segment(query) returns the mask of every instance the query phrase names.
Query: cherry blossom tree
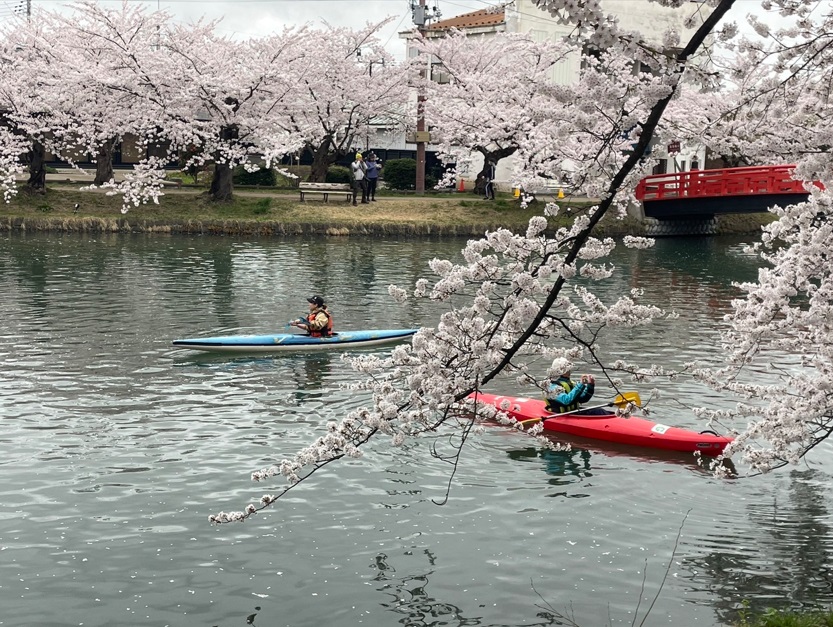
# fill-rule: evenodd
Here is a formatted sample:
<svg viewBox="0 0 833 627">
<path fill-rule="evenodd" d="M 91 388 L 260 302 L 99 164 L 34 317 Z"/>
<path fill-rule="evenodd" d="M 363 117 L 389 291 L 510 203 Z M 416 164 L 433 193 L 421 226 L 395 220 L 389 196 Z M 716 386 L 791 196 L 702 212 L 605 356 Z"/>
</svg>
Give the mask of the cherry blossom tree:
<svg viewBox="0 0 833 627">
<path fill-rule="evenodd" d="M 300 46 L 304 53 L 302 60 L 291 67 L 291 78 L 296 88 L 293 94 L 295 105 L 284 127 L 286 131 L 302 138 L 304 147 L 314 156 L 309 180 L 322 182 L 326 179 L 327 168 L 337 160 L 360 148 L 369 124 L 382 123 L 391 128 L 401 127 L 407 104 L 409 75 L 406 68 L 397 65 L 378 39 L 377 33 L 387 21 L 356 30 L 329 26 L 323 29 L 308 29 Z"/>
<path fill-rule="evenodd" d="M 297 88 L 292 79 L 292 69 L 295 64 L 303 64 L 305 55 L 302 45 L 305 40 L 303 30 L 287 30 L 264 38 L 238 42 L 216 36 L 214 23 L 198 23 L 192 26 L 172 26 L 161 45 L 169 55 L 170 72 L 164 83 L 166 122 L 172 126 L 166 134 L 172 144 L 180 148 L 196 146 L 202 148 L 185 167 L 196 161 L 214 163 L 214 172 L 209 194 L 214 201 L 231 200 L 233 189 L 232 172 L 235 166 L 242 165 L 251 170 L 271 166 L 274 161 L 300 147 L 302 138 L 287 128 L 286 121 L 298 111 Z"/>
<path fill-rule="evenodd" d="M 63 156 L 72 163 L 76 154 L 90 154 L 97 167 L 93 185 L 113 184 L 113 156 L 116 146 L 129 135 L 137 138 L 140 146 L 155 142 L 160 101 L 148 79 L 154 73 L 161 32 L 170 17 L 164 12 L 148 12 L 142 7 L 123 3 L 120 8 L 111 9 L 89 1 L 77 2 L 73 14 L 43 12 L 37 19 L 51 23 L 50 43 L 60 65 L 63 76 L 63 87 L 72 97 L 66 104 L 66 121 L 60 134 L 69 154 Z"/>
<path fill-rule="evenodd" d="M 445 154 L 454 154 L 459 147 L 478 152 L 483 156 L 483 168 L 476 179 L 485 180 L 490 161 L 496 164 L 502 159 L 515 154 L 534 129 L 545 106 L 549 104 L 550 78 L 555 66 L 577 50 L 568 42 L 535 42 L 527 35 L 500 33 L 492 37 L 470 36 L 461 31 L 450 31 L 446 37 L 416 40 L 418 48 L 431 67 L 423 84 L 426 95 L 424 112 L 432 127 L 432 139 Z M 495 89 L 499 85 L 511 84 L 510 89 Z M 438 74 L 444 78 L 441 83 L 433 79 Z"/>
<path fill-rule="evenodd" d="M 0 189 L 3 195 L 3 200 L 8 203 L 17 192 L 15 178 L 25 171 L 20 157 L 27 152 L 29 144 L 26 138 L 18 133 L 6 123 L 0 119 Z"/>
<path fill-rule="evenodd" d="M 618 392 L 626 382 L 680 374 L 624 360 L 608 363 L 601 356 L 597 339 L 603 332 L 647 324 L 666 313 L 640 302 L 638 290 L 606 303 L 593 294 L 592 285 L 615 271 L 604 259 L 617 243 L 594 237 L 594 228 L 607 213 L 623 215 L 633 187 L 651 165 L 648 146 L 681 133 L 721 154 L 741 155 L 756 163 L 795 163 L 795 176 L 808 182 L 808 202 L 774 209 L 778 220 L 765 229 L 759 248 L 766 266 L 736 302 L 724 340 L 728 361 L 722 367 L 681 364 L 702 381 L 741 400 L 733 410 L 700 409 L 700 415 L 741 428 L 729 451 L 762 472 L 800 459 L 833 431 L 831 234 L 831 172 L 830 75 L 833 11 L 804 0 L 771 0 L 763 4 L 779 13 L 786 26 L 776 31 L 753 19 L 762 41 L 734 40 L 735 25 L 719 26 L 734 0 L 712 0 L 712 10 L 681 0 L 661 0 L 661 4 L 691 12 L 694 34 L 683 43 L 670 31 L 660 47 L 622 29 L 597 1 L 541 0 L 538 5 L 576 28 L 563 44 L 534 44 L 524 37 L 498 38 L 523 74 L 514 76 L 519 95 L 481 89 L 494 72 L 512 72 L 488 42 L 469 42 L 455 36 L 424 46 L 456 79 L 450 86 L 430 86 L 445 145 L 470 149 L 503 145 L 509 124 L 521 129 L 514 149 L 520 181 L 560 177 L 569 167 L 580 190 L 600 203 L 573 214 L 571 223 L 552 232 L 551 220 L 561 209 L 547 205 L 522 234 L 500 229 L 466 245 L 461 264 L 435 259 L 429 266 L 437 278 L 390 289 L 393 299 L 428 298 L 449 305 L 439 322 L 387 356 L 364 355 L 353 362 L 368 377 L 356 386 L 368 392 L 373 402 L 328 425 L 327 434 L 292 458 L 254 473 L 255 480 L 283 474 L 290 486 L 239 512 L 213 516 L 217 522 L 245 519 L 320 469 L 345 456 L 360 456 L 365 443 L 382 436 L 398 445 L 410 437 L 443 429 L 457 436 L 446 458 L 453 463 L 480 418 L 502 415 L 467 400 L 500 376 L 512 375 L 525 385 L 535 384 L 542 360 L 562 370 L 569 364 L 592 363 Z M 172 25 L 165 14 L 123 4 L 113 11 L 83 1 L 72 18 L 49 14 L 7 27 L 0 42 L 0 185 L 7 201 L 15 191 L 14 177 L 22 172 L 21 156 L 30 153 L 30 188 L 44 189 L 43 156 L 48 150 L 71 161 L 82 151 L 106 161 L 109 142 L 130 132 L 146 147 L 156 146 L 123 183 L 105 182 L 134 206 L 158 197 L 165 165 L 187 148 L 191 164 L 213 162 L 212 198 L 225 201 L 232 194 L 231 171 L 235 166 L 268 167 L 286 153 L 307 145 L 317 155 L 316 177 L 375 120 L 393 124 L 401 118 L 410 72 L 390 62 L 374 37 L 378 26 L 361 29 L 291 29 L 266 38 L 240 42 L 217 36 L 214 24 Z M 591 50 L 577 84 L 557 87 L 544 80 L 547 72 L 568 50 Z M 697 55 L 704 43 L 716 36 L 734 56 L 726 65 L 704 66 Z M 625 245 L 648 246 L 649 240 L 626 237 Z M 702 85 L 702 92 L 681 89 L 685 83 Z"/>
<path fill-rule="evenodd" d="M 185 26 L 173 24 L 164 12 L 148 12 L 140 5 L 125 3 L 115 10 L 87 1 L 78 3 L 72 15 L 40 12 L 37 20 L 21 22 L 6 40 L 14 70 L 0 79 L 6 99 L 6 116 L 20 132 L 30 135 L 39 164 L 46 149 L 73 163 L 79 153 L 96 155 L 98 169 L 96 182 L 125 196 L 125 209 L 159 198 L 165 169 L 187 150 L 190 156 L 186 165 L 213 163 L 214 173 L 209 196 L 222 202 L 232 197 L 232 169 L 239 164 L 250 169 L 265 167 L 301 146 L 300 136 L 284 129 L 294 106 L 294 84 L 289 79 L 292 61 L 301 58 L 302 29 L 287 30 L 269 37 L 238 42 L 215 35 L 216 24 L 199 22 Z M 111 160 L 113 144 L 130 134 L 146 154 L 120 184 L 112 181 Z M 37 75 L 37 84 L 24 78 Z"/>
<path fill-rule="evenodd" d="M 125 4 L 120 10 L 108 11 L 90 2 L 81 2 L 71 18 L 55 12 L 38 11 L 32 20 L 18 20 L 4 35 L 4 64 L 9 70 L 0 76 L 3 114 L 17 134 L 28 137 L 31 143 L 28 188 L 45 191 L 44 155 L 48 151 L 73 164 L 91 153 L 97 158 L 97 183 L 103 183 L 112 179 L 112 145 L 122 136 L 130 132 L 144 142 L 152 141 L 156 128 L 154 110 L 147 105 L 147 99 L 138 97 L 147 81 L 137 81 L 134 72 L 128 70 L 146 65 L 164 15 L 156 12 L 148 18 L 140 8 L 133 10 Z"/>
<path fill-rule="evenodd" d="M 29 192 L 44 193 L 46 184 L 46 171 L 45 167 L 46 145 L 52 141 L 52 132 L 56 124 L 54 112 L 46 102 L 44 96 L 54 92 L 55 82 L 54 65 L 55 60 L 43 32 L 48 32 L 48 26 L 40 23 L 31 26 L 22 20 L 14 20 L 15 27 L 9 30 L 3 40 L 0 80 L 0 108 L 6 133 L 3 152 L 4 162 L 2 169 L 7 178 L 21 169 L 14 164 L 22 158 L 27 162 L 29 173 L 26 188 Z M 14 185 L 7 184 L 5 188 L 7 200 L 9 192 L 16 191 Z"/>
<path fill-rule="evenodd" d="M 779 219 L 765 228 L 761 244 L 756 246 L 765 262 L 756 282 L 739 286 L 746 296 L 734 301 L 730 327 L 723 337 L 728 357 L 725 367 L 704 369 L 698 375 L 716 389 L 740 398 L 732 411 L 700 410 L 704 416 L 731 424 L 747 425 L 727 451 L 745 460 L 752 468 L 764 472 L 799 460 L 833 432 L 833 311 L 833 263 L 830 256 L 833 203 L 830 191 L 833 185 L 830 73 L 833 60 L 833 10 L 806 2 L 765 2 L 779 17 L 777 30 L 754 18 L 752 23 L 765 41 L 740 40 L 733 46 L 732 73 L 724 98 L 731 105 L 721 118 L 714 102 L 702 140 L 719 152 L 730 134 L 738 152 L 759 163 L 795 163 L 794 177 L 806 181 L 810 195 L 806 203 L 772 209 Z M 825 189 L 810 184 L 811 180 L 820 182 Z"/>
</svg>

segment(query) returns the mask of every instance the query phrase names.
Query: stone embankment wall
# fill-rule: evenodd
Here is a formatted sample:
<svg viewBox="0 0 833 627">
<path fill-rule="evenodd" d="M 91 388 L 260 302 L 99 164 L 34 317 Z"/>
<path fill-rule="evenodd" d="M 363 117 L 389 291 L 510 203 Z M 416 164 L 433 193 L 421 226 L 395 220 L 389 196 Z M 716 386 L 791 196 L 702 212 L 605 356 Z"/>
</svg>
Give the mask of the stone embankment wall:
<svg viewBox="0 0 833 627">
<path fill-rule="evenodd" d="M 346 224 L 286 223 L 275 221 L 222 220 L 207 221 L 191 220 L 169 222 L 124 218 L 54 217 L 16 217 L 0 216 L 0 231 L 42 232 L 117 233 L 144 233 L 255 236 L 352 236 L 431 237 L 480 237 L 487 231 L 493 231 L 504 226 L 498 224 L 444 225 L 408 223 L 360 223 Z M 723 215 L 715 219 L 681 221 L 674 223 L 649 219 L 637 220 L 631 217 L 625 220 L 601 221 L 595 233 L 598 237 L 633 235 L 655 237 L 755 233 L 759 233 L 762 225 L 774 219 L 771 214 Z"/>
<path fill-rule="evenodd" d="M 478 237 L 488 230 L 496 230 L 500 225 L 476 224 L 461 226 L 444 226 L 402 223 L 366 223 L 347 225 L 332 225 L 305 223 L 286 223 L 271 221 L 221 220 L 213 221 L 187 221 L 168 223 L 138 219 L 76 218 L 18 218 L 0 217 L 0 231 L 44 232 L 115 233 L 141 233 L 264 236 L 302 236 L 317 235 L 340 236 L 358 236 L 377 235 L 408 237 Z"/>
</svg>

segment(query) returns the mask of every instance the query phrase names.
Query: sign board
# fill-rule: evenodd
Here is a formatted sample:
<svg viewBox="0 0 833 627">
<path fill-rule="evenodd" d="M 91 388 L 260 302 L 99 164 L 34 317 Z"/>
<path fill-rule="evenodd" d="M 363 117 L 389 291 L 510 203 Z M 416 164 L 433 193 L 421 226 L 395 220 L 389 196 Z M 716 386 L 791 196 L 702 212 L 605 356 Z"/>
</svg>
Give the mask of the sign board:
<svg viewBox="0 0 833 627">
<path fill-rule="evenodd" d="M 417 131 L 406 133 L 405 143 L 430 142 L 430 131 Z"/>
<path fill-rule="evenodd" d="M 681 148 L 681 146 L 680 141 L 675 140 L 675 141 L 670 142 L 667 146 L 667 150 L 669 154 L 674 153 L 679 153 Z"/>
</svg>

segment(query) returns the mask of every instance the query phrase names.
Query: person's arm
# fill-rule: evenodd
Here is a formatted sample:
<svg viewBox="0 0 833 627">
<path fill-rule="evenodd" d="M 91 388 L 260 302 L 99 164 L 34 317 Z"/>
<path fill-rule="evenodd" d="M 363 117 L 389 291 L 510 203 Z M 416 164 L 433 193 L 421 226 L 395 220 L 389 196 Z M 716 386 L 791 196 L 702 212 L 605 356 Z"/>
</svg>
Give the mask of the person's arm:
<svg viewBox="0 0 833 627">
<path fill-rule="evenodd" d="M 302 329 L 308 332 L 308 326 L 307 321 L 303 318 L 299 318 L 294 320 L 289 323 L 290 326 L 294 326 Z"/>
<path fill-rule="evenodd" d="M 582 394 L 578 398 L 578 403 L 585 403 L 591 400 L 594 393 L 594 383 L 588 383 L 586 384 L 581 384 L 584 386 L 584 390 Z"/>
</svg>

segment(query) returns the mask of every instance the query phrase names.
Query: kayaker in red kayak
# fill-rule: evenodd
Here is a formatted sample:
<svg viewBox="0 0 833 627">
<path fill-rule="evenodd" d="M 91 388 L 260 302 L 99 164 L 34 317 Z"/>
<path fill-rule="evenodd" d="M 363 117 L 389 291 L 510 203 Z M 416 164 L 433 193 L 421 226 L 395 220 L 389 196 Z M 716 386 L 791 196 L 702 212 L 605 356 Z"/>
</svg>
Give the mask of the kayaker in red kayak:
<svg viewBox="0 0 833 627">
<path fill-rule="evenodd" d="M 595 382 L 593 375 L 587 374 L 581 375 L 579 384 L 571 380 L 571 371 L 567 370 L 555 379 L 550 379 L 545 394 L 546 406 L 547 410 L 553 413 L 561 414 L 573 411 L 575 416 L 586 415 L 606 415 L 612 413 L 604 408 L 593 408 L 580 410 L 580 405 L 589 401 L 594 394 Z M 553 367 L 557 367 L 559 360 L 554 360 Z"/>
<path fill-rule="evenodd" d="M 309 313 L 306 320 L 302 319 L 290 322 L 290 325 L 298 327 L 308 332 L 311 337 L 329 337 L 333 335 L 333 320 L 322 297 L 315 295 L 307 299 L 309 306 Z"/>
</svg>

